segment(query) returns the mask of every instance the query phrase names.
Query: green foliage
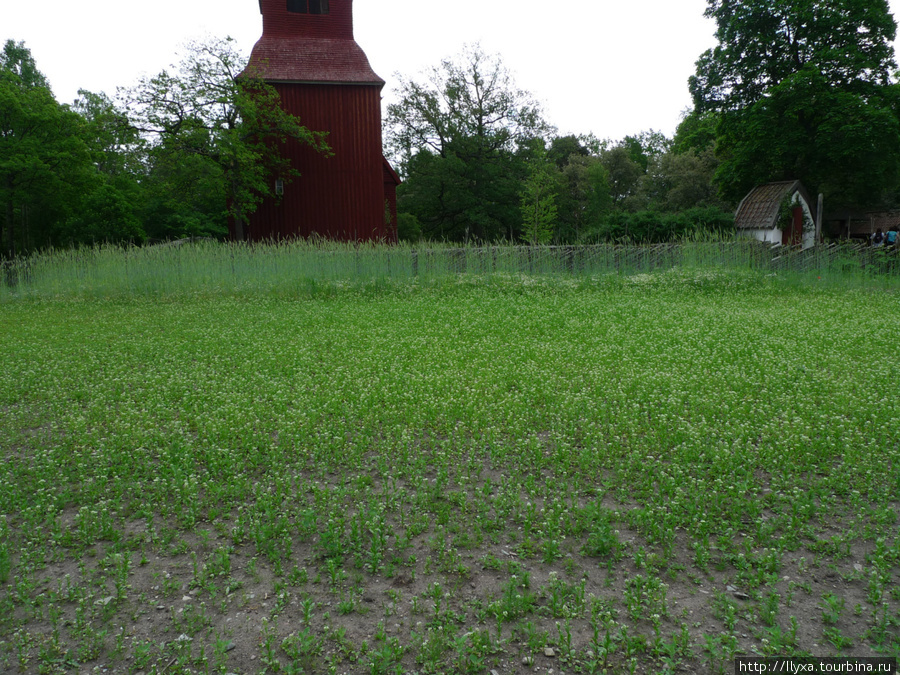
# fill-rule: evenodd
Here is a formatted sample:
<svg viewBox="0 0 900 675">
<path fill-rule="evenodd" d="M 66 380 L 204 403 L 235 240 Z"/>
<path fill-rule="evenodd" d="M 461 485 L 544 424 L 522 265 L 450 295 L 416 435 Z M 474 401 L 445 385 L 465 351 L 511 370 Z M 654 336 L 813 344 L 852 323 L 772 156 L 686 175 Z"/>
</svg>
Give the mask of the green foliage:
<svg viewBox="0 0 900 675">
<path fill-rule="evenodd" d="M 512 76 L 497 56 L 486 55 L 478 45 L 467 48 L 459 57 L 445 60 L 427 74 L 424 81 L 401 78 L 399 85 L 400 102 L 388 106 L 385 123 L 386 143 L 405 181 L 398 191 L 398 209 L 417 217 L 425 237 L 443 240 L 470 240 L 492 241 L 504 238 L 515 239 L 520 229 L 521 215 L 518 208 L 520 182 L 527 175 L 526 158 L 518 149 L 529 140 L 547 135 L 549 129 L 537 104 L 528 93 L 516 88 Z"/>
<path fill-rule="evenodd" d="M 577 242 L 586 229 L 597 224 L 603 215 L 609 212 L 612 207 L 608 172 L 597 156 L 587 156 L 577 153 L 569 156 L 558 177 L 559 184 L 557 201 L 558 205 L 558 220 L 557 237 L 560 242 Z"/>
<path fill-rule="evenodd" d="M 842 204 L 863 206 L 877 204 L 884 191 L 896 183 L 900 158 L 900 123 L 894 111 L 896 93 L 893 88 L 881 89 L 864 98 L 854 92 L 837 88 L 811 66 L 788 78 L 770 91 L 768 96 L 747 109 L 724 116 L 721 123 L 719 145 L 722 161 L 717 177 L 725 194 L 737 198 L 755 185 L 773 180 L 799 178 L 815 191 L 823 192 L 827 198 Z"/>
<path fill-rule="evenodd" d="M 68 108 L 57 103 L 25 46 L 8 40 L 0 57 L 0 203 L 3 207 L 0 248 L 6 257 L 15 257 L 18 253 L 47 243 L 61 236 L 59 226 L 71 212 L 81 195 L 94 184 L 88 148 L 81 136 L 82 126 L 80 117 Z"/>
<path fill-rule="evenodd" d="M 707 0 L 706 16 L 716 21 L 718 46 L 703 53 L 697 65 L 697 74 L 690 79 L 690 87 L 698 112 L 709 110 L 732 111 L 752 106 L 793 75 L 812 66 L 832 86 L 868 94 L 889 83 L 895 65 L 892 44 L 897 30 L 886 0 L 830 0 L 818 2 L 787 1 L 774 4 L 766 0 Z"/>
<path fill-rule="evenodd" d="M 645 243 L 656 243 L 681 239 L 706 233 L 727 234 L 734 230 L 734 215 L 717 207 L 700 207 L 677 212 L 644 211 L 630 212 L 619 211 L 609 214 L 584 234 L 583 240 L 588 242 L 609 241 L 629 241 Z"/>
<path fill-rule="evenodd" d="M 900 126 L 896 113 L 896 96 L 889 77 L 895 66 L 891 43 L 897 30 L 885 0 L 769 3 L 763 0 L 708 0 L 707 16 L 716 20 L 718 46 L 702 54 L 690 83 L 697 116 L 712 114 L 718 116 L 717 141 L 722 163 L 717 176 L 725 197 L 736 201 L 755 185 L 775 180 L 800 179 L 814 192 L 823 192 L 827 200 L 850 206 L 876 205 L 884 192 L 894 186 L 900 169 Z"/>
<path fill-rule="evenodd" d="M 670 151 L 673 142 L 660 132 L 651 129 L 643 132 L 636 136 L 626 136 L 618 145 L 625 149 L 630 157 L 641 169 L 643 173 L 647 172 L 651 161 Z"/>
<path fill-rule="evenodd" d="M 330 152 L 323 132 L 311 132 L 295 117 L 282 109 L 278 92 L 245 70 L 245 58 L 237 51 L 232 38 L 191 44 L 174 75 L 165 70 L 152 78 L 146 78 L 126 93 L 125 101 L 136 129 L 155 138 L 151 151 L 151 164 L 160 174 L 151 171 L 150 182 L 159 210 L 167 216 L 161 233 L 203 234 L 224 232 L 226 213 L 233 218 L 238 240 L 244 239 L 246 220 L 266 196 L 273 195 L 275 176 L 287 182 L 300 175 L 281 154 L 281 146 L 289 139 L 324 153 Z M 201 178 L 198 182 L 190 179 L 195 173 Z"/>
<path fill-rule="evenodd" d="M 641 180 L 644 173 L 643 167 L 634 157 L 633 150 L 624 145 L 620 144 L 601 152 L 600 160 L 606 170 L 612 204 L 615 208 L 620 209 L 626 208 L 629 200 L 637 198 Z"/>
<path fill-rule="evenodd" d="M 822 610 L 822 619 L 824 624 L 833 626 L 837 624 L 845 604 L 844 598 L 835 595 L 831 593 L 825 593 L 819 606 Z"/>
<path fill-rule="evenodd" d="M 81 91 L 73 107 L 58 105 L 25 46 L 8 41 L 0 57 L 0 203 L 4 211 L 0 227 L 0 249 L 5 258 L 44 247 L 175 238 L 190 236 L 225 236 L 230 215 L 241 239 L 245 219 L 273 189 L 273 175 L 288 181 L 297 174 L 281 156 L 281 145 L 288 139 L 328 153 L 324 134 L 311 132 L 282 110 L 276 91 L 243 71 L 245 62 L 230 39 L 190 45 L 175 73 L 164 71 L 124 92 L 117 105 L 104 95 Z"/>
<path fill-rule="evenodd" d="M 690 110 L 683 118 L 677 128 L 672 144 L 672 151 L 679 154 L 693 150 L 699 153 L 714 147 L 716 140 L 718 120 L 718 115 L 714 112 L 699 113 L 695 110 Z"/>
<path fill-rule="evenodd" d="M 398 213 L 397 221 L 398 235 L 399 241 L 414 242 L 421 240 L 423 236 L 421 223 L 415 216 L 409 213 Z"/>
<path fill-rule="evenodd" d="M 7 257 L 45 247 L 200 237 L 223 238 L 230 220 L 239 239 L 244 238 L 246 218 L 273 189 L 275 176 L 288 182 L 299 177 L 279 153 L 287 139 L 328 153 L 325 136 L 311 132 L 281 110 L 277 93 L 244 69 L 244 61 L 228 39 L 189 45 L 180 64 L 123 91 L 115 103 L 105 95 L 82 91 L 73 107 L 57 105 L 24 45 L 9 42 L 2 58 L 3 139 L 0 143 L 0 196 L 5 212 L 0 234 L 0 248 Z M 407 181 L 399 188 L 399 234 L 405 240 L 575 242 L 604 229 L 603 221 L 612 211 L 675 210 L 688 206 L 710 205 L 707 157 L 690 155 L 672 161 L 669 139 L 653 130 L 627 137 L 617 144 L 577 135 L 554 138 L 544 159 L 535 163 L 532 148 L 551 132 L 532 96 L 518 89 L 497 56 L 487 56 L 476 45 L 431 71 L 426 82 L 402 81 L 402 100 L 387 111 L 386 139 Z"/>
<path fill-rule="evenodd" d="M 520 192 L 520 205 L 523 223 L 522 228 L 524 240 L 532 245 L 549 243 L 553 235 L 557 217 L 556 194 L 557 183 L 553 176 L 554 166 L 550 164 L 542 141 L 533 152 L 528 164 L 528 174 Z"/>
<path fill-rule="evenodd" d="M 138 243 L 145 239 L 147 219 L 142 212 L 144 207 L 144 188 L 146 184 L 145 142 L 130 124 L 127 117 L 106 95 L 81 90 L 73 108 L 82 118 L 84 124 L 82 136 L 88 148 L 96 173 L 92 188 L 83 194 L 83 201 L 73 212 L 64 227 L 72 243 L 84 243 L 128 241 Z"/>
<path fill-rule="evenodd" d="M 144 183 L 144 200 L 143 215 L 146 223 L 148 236 L 153 239 L 164 240 L 203 236 L 222 237 L 227 233 L 227 200 L 226 179 L 221 166 L 213 159 L 200 152 L 185 152 L 183 147 L 164 139 L 151 150 L 149 157 L 149 174 Z"/>
<path fill-rule="evenodd" d="M 802 654 L 820 645 L 896 653 L 900 598 L 894 589 L 900 552 L 895 522 L 900 402 L 890 396 L 899 376 L 891 352 L 900 318 L 884 306 L 896 290 L 848 289 L 845 275 L 824 288 L 814 274 L 802 283 L 722 257 L 740 244 L 684 246 L 704 261 L 646 273 L 614 272 L 638 248 L 598 247 L 596 262 L 524 272 L 540 261 L 516 247 L 462 251 L 439 247 L 420 257 L 421 276 L 411 277 L 409 247 L 299 244 L 254 247 L 235 244 L 69 251 L 54 258 L 70 277 L 36 257 L 23 287 L 41 291 L 4 299 L 0 332 L 7 347 L 0 375 L 0 515 L 0 634 L 0 668 L 55 673 L 90 661 L 147 672 L 229 672 L 248 662 L 273 672 L 485 672 L 511 662 L 533 665 L 548 648 L 568 672 L 672 671 L 678 662 L 697 672 L 705 641 L 714 673 L 735 653 Z M 835 570 L 841 592 L 812 594 L 812 580 Z M 814 611 L 788 612 L 795 588 L 807 588 Z M 483 569 L 461 579 L 458 561 Z M 725 586 L 733 584 L 753 597 L 740 599 Z M 117 272 L 120 287 L 98 287 Z M 130 640 L 139 629 L 160 639 Z M 466 261 L 464 275 L 445 264 Z M 710 559 L 691 561 L 704 548 Z"/>
<path fill-rule="evenodd" d="M 23 42 L 16 43 L 12 40 L 7 40 L 0 55 L 0 72 L 3 78 L 16 82 L 22 87 L 30 89 L 37 88 L 49 90 L 49 83 L 43 74 L 38 69 L 30 51 Z"/>
<path fill-rule="evenodd" d="M 719 197 L 717 188 L 712 182 L 719 163 L 712 148 L 709 147 L 701 151 L 690 149 L 680 153 L 670 152 L 657 156 L 649 166 L 648 171 L 643 181 L 642 192 L 650 208 L 668 213 L 685 212 L 706 207 L 718 207 L 723 210 L 729 210 Z"/>
<path fill-rule="evenodd" d="M 568 136 L 554 137 L 551 141 L 547 154 L 548 159 L 554 163 L 559 170 L 563 170 L 574 157 L 588 157 L 591 153 L 588 147 L 583 143 L 581 139 L 573 135 L 566 135 Z"/>
<path fill-rule="evenodd" d="M 425 149 L 416 154 L 409 162 L 409 176 L 398 189 L 398 210 L 416 217 L 425 238 L 442 241 L 492 241 L 504 238 L 514 238 L 520 229 L 521 217 L 518 207 L 519 190 L 524 173 L 524 166 L 515 155 L 502 150 L 485 154 L 477 150 L 475 141 L 459 141 L 442 156 Z"/>
<path fill-rule="evenodd" d="M 583 554 L 605 560 L 614 559 L 618 556 L 621 548 L 621 543 L 616 532 L 612 515 L 597 503 L 591 510 L 586 509 L 586 514 L 590 519 L 587 524 L 589 534 L 582 550 Z"/>
<path fill-rule="evenodd" d="M 11 567 L 9 547 L 6 541 L 0 540 L 0 584 L 4 584 L 9 580 Z"/>
<path fill-rule="evenodd" d="M 138 189 L 136 183 L 127 184 L 120 188 L 116 186 L 116 181 L 108 180 L 101 176 L 82 197 L 78 206 L 60 228 L 58 241 L 65 242 L 68 234 L 68 243 L 93 244 L 103 242 L 115 242 L 128 241 L 139 243 L 143 241 L 146 235 L 137 210 Z"/>
</svg>

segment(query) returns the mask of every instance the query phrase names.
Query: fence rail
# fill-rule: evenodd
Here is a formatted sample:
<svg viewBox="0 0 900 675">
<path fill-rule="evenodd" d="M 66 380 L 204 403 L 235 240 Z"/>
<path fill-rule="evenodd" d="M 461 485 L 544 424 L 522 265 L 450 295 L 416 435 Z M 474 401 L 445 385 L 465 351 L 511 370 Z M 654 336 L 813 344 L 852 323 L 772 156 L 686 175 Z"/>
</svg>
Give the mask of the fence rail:
<svg viewBox="0 0 900 675">
<path fill-rule="evenodd" d="M 716 242 L 693 242 L 650 245 L 528 246 L 455 247 L 438 245 L 430 247 L 283 242 L 264 245 L 224 244 L 204 241 L 191 246 L 111 247 L 54 252 L 0 263 L 0 298 L 16 296 L 128 293 L 162 293 L 222 289 L 296 289 L 298 284 L 381 279 L 439 279 L 461 274 L 482 275 L 553 275 L 588 276 L 612 274 L 631 275 L 681 267 L 700 268 L 754 269 L 769 272 L 823 272 L 869 276 L 900 274 L 900 250 L 845 243 L 824 245 L 803 250 L 744 240 Z"/>
<path fill-rule="evenodd" d="M 410 268 L 413 276 L 437 272 L 474 273 L 517 272 L 531 274 L 568 272 L 572 274 L 608 273 L 642 273 L 682 266 L 714 265 L 777 271 L 811 272 L 816 270 L 851 271 L 897 274 L 900 270 L 900 249 L 878 249 L 858 244 L 827 244 L 805 249 L 745 241 L 702 243 L 674 243 L 651 245 L 599 245 L 577 246 L 496 246 L 473 248 L 410 249 Z"/>
</svg>

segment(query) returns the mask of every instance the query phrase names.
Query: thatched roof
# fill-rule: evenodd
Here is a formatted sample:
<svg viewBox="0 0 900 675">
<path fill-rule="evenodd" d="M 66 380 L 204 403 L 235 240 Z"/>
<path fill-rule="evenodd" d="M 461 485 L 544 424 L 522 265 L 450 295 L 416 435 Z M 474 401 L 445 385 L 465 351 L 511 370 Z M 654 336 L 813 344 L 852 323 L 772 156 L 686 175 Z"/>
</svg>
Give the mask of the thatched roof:
<svg viewBox="0 0 900 675">
<path fill-rule="evenodd" d="M 737 229 L 752 229 L 757 230 L 776 229 L 778 225 L 778 218 L 781 205 L 784 200 L 791 198 L 798 192 L 807 205 L 815 220 L 815 205 L 810 201 L 809 196 L 799 180 L 770 183 L 754 188 L 741 202 L 736 212 L 735 221 Z"/>
</svg>

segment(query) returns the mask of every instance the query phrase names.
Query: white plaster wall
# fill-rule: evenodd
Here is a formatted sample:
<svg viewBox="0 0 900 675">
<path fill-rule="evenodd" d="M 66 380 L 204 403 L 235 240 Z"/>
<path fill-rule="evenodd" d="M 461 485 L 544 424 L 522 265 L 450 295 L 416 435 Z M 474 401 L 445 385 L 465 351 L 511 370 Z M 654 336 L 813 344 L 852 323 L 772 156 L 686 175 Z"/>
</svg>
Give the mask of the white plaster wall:
<svg viewBox="0 0 900 675">
<path fill-rule="evenodd" d="M 774 244 L 780 244 L 782 240 L 782 229 L 747 229 L 741 231 L 741 235 L 764 242 Z"/>
<path fill-rule="evenodd" d="M 802 235 L 802 247 L 804 250 L 816 245 L 816 233 L 814 224 L 808 227 L 807 228 L 808 223 L 804 223 L 804 229 Z"/>
<path fill-rule="evenodd" d="M 801 205 L 804 215 L 803 229 L 801 239 L 802 248 L 806 249 L 816 245 L 817 242 L 815 226 L 815 222 L 809 205 L 801 196 L 798 191 L 792 196 L 791 203 Z M 741 235 L 753 239 L 772 244 L 779 244 L 782 242 L 783 232 L 781 229 L 747 229 L 739 231 Z"/>
<path fill-rule="evenodd" d="M 795 192 L 792 199 L 792 203 L 801 205 L 804 212 L 804 219 L 801 243 L 803 249 L 809 248 L 817 244 L 816 240 L 815 221 L 812 215 L 811 209 L 808 203 L 801 197 L 799 192 Z"/>
</svg>

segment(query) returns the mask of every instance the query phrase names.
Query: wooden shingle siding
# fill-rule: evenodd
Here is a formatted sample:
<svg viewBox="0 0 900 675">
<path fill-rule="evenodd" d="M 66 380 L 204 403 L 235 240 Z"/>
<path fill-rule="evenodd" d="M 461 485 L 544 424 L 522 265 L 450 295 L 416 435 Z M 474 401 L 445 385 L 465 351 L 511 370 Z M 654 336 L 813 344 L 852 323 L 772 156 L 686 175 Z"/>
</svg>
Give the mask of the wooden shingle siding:
<svg viewBox="0 0 900 675">
<path fill-rule="evenodd" d="M 329 0 L 327 15 L 289 11 L 287 0 L 261 0 L 260 6 L 263 17 L 263 35 L 255 46 L 246 72 L 271 84 L 280 94 L 283 106 L 311 130 L 328 132 L 328 142 L 334 154 L 327 158 L 298 143 L 288 143 L 283 151 L 302 175 L 285 186 L 282 200 L 266 200 L 249 220 L 248 234 L 252 240 L 318 235 L 341 240 L 396 240 L 395 217 L 386 225 L 385 204 L 393 202 L 385 176 L 381 129 L 381 90 L 385 82 L 374 73 L 364 53 L 353 38 L 352 0 Z"/>
</svg>

